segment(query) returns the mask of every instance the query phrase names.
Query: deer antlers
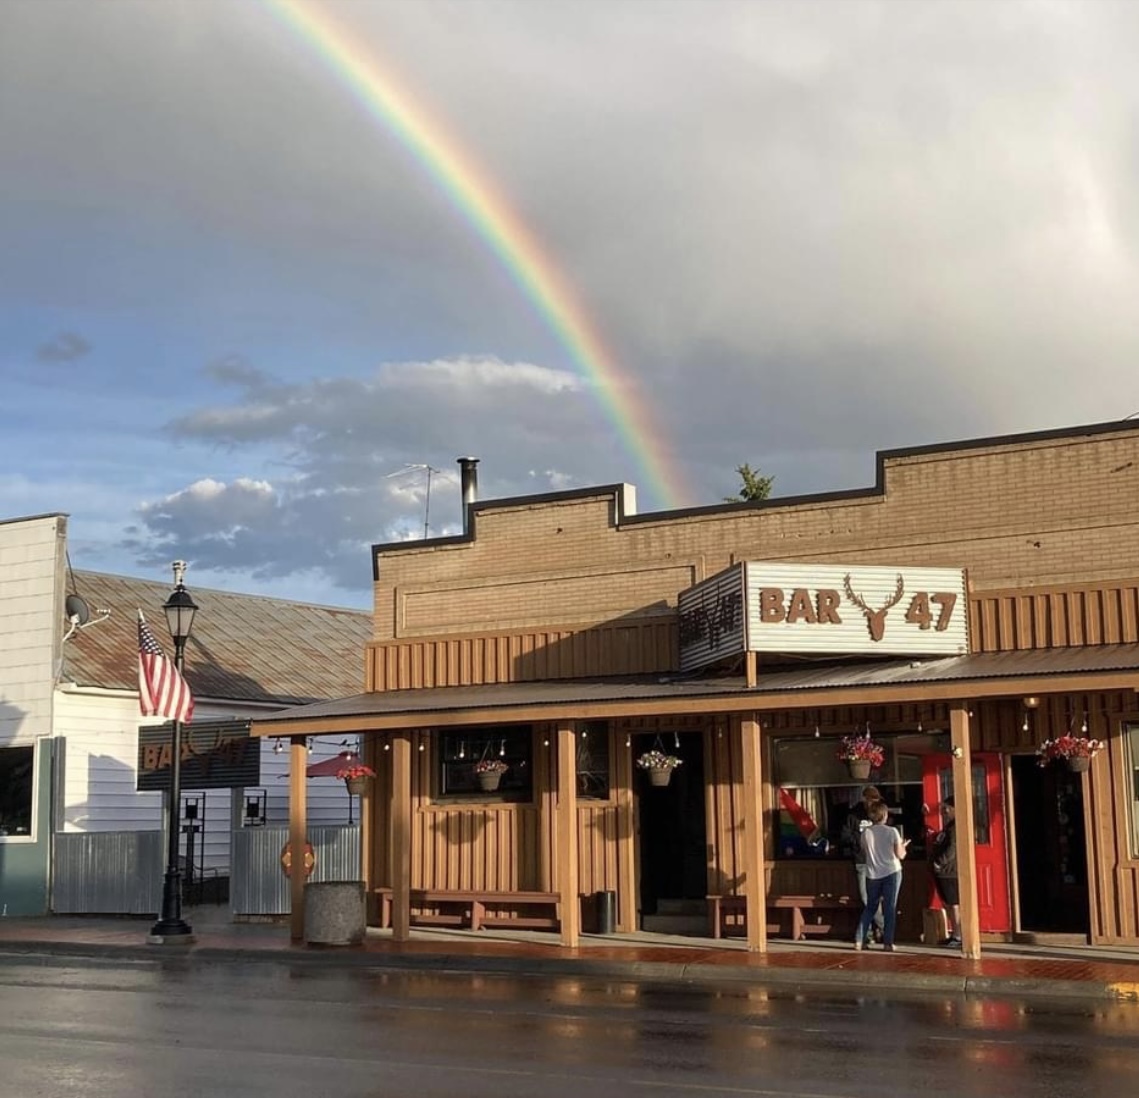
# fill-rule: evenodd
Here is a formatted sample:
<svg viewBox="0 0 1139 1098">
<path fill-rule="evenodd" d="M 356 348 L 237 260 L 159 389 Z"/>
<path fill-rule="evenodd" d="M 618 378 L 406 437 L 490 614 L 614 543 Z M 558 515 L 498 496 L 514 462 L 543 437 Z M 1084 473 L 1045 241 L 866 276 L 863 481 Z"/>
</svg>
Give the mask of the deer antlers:
<svg viewBox="0 0 1139 1098">
<path fill-rule="evenodd" d="M 851 584 L 851 575 L 847 572 L 842 583 L 847 596 L 853 604 L 861 609 L 866 617 L 871 639 L 876 642 L 881 641 L 884 634 L 886 612 L 901 600 L 904 590 L 904 583 L 903 576 L 899 573 L 896 577 L 896 587 L 895 592 L 880 609 L 873 609 L 857 594 L 853 590 Z"/>
</svg>

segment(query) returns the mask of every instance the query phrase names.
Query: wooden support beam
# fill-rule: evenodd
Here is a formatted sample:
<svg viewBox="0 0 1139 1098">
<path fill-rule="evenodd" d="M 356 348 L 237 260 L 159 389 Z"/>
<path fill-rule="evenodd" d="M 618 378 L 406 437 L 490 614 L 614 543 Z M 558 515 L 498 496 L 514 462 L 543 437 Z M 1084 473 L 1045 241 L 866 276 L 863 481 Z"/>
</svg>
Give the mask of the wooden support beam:
<svg viewBox="0 0 1139 1098">
<path fill-rule="evenodd" d="M 762 798 L 762 768 L 760 744 L 760 726 L 755 712 L 733 720 L 741 743 L 743 793 L 740 814 L 743 833 L 743 892 L 746 904 L 747 947 L 750 952 L 767 952 L 766 903 L 766 882 L 762 828 L 763 813 Z"/>
<path fill-rule="evenodd" d="M 970 739 L 970 716 L 966 703 L 958 702 L 950 707 L 950 721 L 958 879 L 960 898 L 961 931 L 964 956 L 975 960 L 981 956 L 976 865 L 974 852 L 975 836 Z"/>
<path fill-rule="evenodd" d="M 557 850 L 557 876 L 560 901 L 561 939 L 563 946 L 578 947 L 580 938 L 579 865 L 578 858 L 576 784 L 576 733 L 573 723 L 559 723 L 557 731 L 557 782 L 558 794 L 556 812 Z"/>
<path fill-rule="evenodd" d="M 305 736 L 292 736 L 290 741 L 289 802 L 290 896 L 290 936 L 293 941 L 303 941 L 305 932 L 304 915 L 304 891 L 306 882 L 304 853 L 307 839 L 307 778 L 306 773 L 308 762 L 307 740 Z"/>
<path fill-rule="evenodd" d="M 390 856 L 392 896 L 392 921 L 393 941 L 408 941 L 410 936 L 411 844 L 412 823 L 411 816 L 411 732 L 405 729 L 392 736 L 391 750 L 392 760 L 392 790 L 390 820 Z"/>
</svg>

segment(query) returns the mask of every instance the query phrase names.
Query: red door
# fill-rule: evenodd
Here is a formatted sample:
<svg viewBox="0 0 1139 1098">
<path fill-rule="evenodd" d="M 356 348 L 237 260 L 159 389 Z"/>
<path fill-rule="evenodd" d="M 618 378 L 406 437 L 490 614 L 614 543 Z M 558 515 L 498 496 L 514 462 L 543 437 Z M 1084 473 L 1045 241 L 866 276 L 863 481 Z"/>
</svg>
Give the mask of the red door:
<svg viewBox="0 0 1139 1098">
<path fill-rule="evenodd" d="M 972 756 L 972 789 L 975 841 L 975 858 L 980 928 L 981 932 L 998 932 L 1011 930 L 1011 910 L 1006 852 L 1007 846 L 1000 761 L 997 754 L 981 753 Z M 929 809 L 925 824 L 935 832 L 943 826 L 938 805 L 948 795 L 960 796 L 953 790 L 951 758 L 947 755 L 926 756 L 923 768 L 923 798 Z"/>
</svg>

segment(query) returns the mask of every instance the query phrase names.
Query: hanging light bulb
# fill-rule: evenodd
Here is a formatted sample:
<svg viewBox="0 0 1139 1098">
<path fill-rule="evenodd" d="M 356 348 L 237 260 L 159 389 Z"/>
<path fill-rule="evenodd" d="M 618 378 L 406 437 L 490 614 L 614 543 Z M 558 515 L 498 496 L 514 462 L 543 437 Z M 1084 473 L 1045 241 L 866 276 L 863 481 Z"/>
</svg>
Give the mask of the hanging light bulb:
<svg viewBox="0 0 1139 1098">
<path fill-rule="evenodd" d="M 820 729 L 818 723 L 814 727 L 814 738 L 819 739 L 820 737 Z"/>
<path fill-rule="evenodd" d="M 390 751 L 390 742 L 385 741 L 383 745 L 383 750 L 386 752 Z"/>
<path fill-rule="evenodd" d="M 1081 727 L 1081 733 L 1085 735 L 1087 734 L 1089 728 L 1086 710 L 1083 716 Z"/>
<path fill-rule="evenodd" d="M 425 744 L 421 741 L 418 746 L 418 750 L 422 753 L 425 749 Z"/>
<path fill-rule="evenodd" d="M 1025 710 L 1023 719 L 1022 728 L 1022 732 L 1028 733 L 1030 729 L 1029 715 L 1027 710 Z"/>
<path fill-rule="evenodd" d="M 505 741 L 504 739 L 500 741 L 500 747 L 499 756 L 504 758 L 505 754 Z"/>
<path fill-rule="evenodd" d="M 678 732 L 674 731 L 674 748 L 679 750 L 680 744 L 679 736 Z"/>
<path fill-rule="evenodd" d="M 631 735 L 627 734 L 625 744 L 626 749 L 631 747 Z"/>
<path fill-rule="evenodd" d="M 458 756 L 460 760 L 465 759 L 466 752 L 465 751 L 465 741 L 461 741 Z"/>
<path fill-rule="evenodd" d="M 307 745 L 307 750 L 309 754 L 313 754 L 313 746 L 311 738 L 306 741 Z"/>
</svg>

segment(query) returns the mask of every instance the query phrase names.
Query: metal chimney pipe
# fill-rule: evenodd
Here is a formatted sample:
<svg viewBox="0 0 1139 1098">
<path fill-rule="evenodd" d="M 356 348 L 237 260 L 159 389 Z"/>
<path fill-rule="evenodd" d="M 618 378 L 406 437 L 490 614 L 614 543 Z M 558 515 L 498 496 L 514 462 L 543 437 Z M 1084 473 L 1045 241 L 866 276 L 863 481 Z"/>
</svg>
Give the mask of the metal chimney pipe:
<svg viewBox="0 0 1139 1098">
<path fill-rule="evenodd" d="M 478 482 L 477 467 L 479 459 L 472 457 L 461 457 L 457 459 L 460 468 L 462 505 L 463 509 L 463 534 L 469 534 L 471 529 L 471 505 L 477 501 L 478 495 Z"/>
</svg>

